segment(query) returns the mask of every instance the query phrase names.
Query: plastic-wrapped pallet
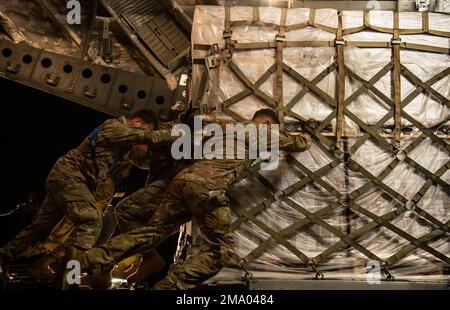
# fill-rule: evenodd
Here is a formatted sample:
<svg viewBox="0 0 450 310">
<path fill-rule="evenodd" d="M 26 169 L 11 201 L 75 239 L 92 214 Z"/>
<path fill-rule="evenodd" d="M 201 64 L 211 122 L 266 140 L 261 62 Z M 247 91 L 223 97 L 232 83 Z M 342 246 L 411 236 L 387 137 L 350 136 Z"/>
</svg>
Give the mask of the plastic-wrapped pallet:
<svg viewBox="0 0 450 310">
<path fill-rule="evenodd" d="M 235 220 L 235 261 L 218 275 L 218 279 L 242 277 L 242 271 L 235 263 L 241 261 L 254 275 L 268 278 L 309 277 L 315 273 L 335 278 L 351 278 L 366 277 L 367 262 L 379 263 L 385 275 L 412 280 L 425 278 L 444 279 L 443 270 L 450 262 L 448 223 L 450 216 L 450 148 L 448 141 L 450 82 L 450 16 L 431 13 L 396 13 L 385 11 L 343 11 L 340 16 L 335 9 L 295 9 L 239 7 L 197 6 L 195 13 L 192 39 L 193 55 L 192 95 L 194 104 L 200 107 L 204 113 L 219 112 L 237 120 L 250 119 L 256 110 L 267 106 L 284 113 L 284 121 L 314 119 L 322 124 L 310 151 L 298 154 L 285 154 L 279 168 L 273 171 L 263 171 L 238 181 L 231 190 Z M 339 123 L 343 129 L 338 144 L 334 136 Z M 396 65 L 395 46 L 400 46 L 399 61 Z M 402 133 L 396 147 L 395 130 Z M 340 70 L 345 71 L 345 79 L 339 80 Z M 395 74 L 400 74 L 400 83 L 394 83 Z M 336 52 L 343 45 L 342 57 Z M 339 117 L 339 105 L 344 112 Z"/>
</svg>

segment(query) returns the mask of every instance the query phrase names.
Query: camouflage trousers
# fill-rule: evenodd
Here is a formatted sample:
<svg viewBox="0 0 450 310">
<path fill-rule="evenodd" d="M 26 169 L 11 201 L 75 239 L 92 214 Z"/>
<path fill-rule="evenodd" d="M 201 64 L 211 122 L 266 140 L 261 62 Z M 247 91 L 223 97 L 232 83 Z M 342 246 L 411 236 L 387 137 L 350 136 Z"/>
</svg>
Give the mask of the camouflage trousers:
<svg viewBox="0 0 450 310">
<path fill-rule="evenodd" d="M 210 191 L 207 187 L 191 182 L 179 180 L 173 180 L 169 185 L 160 205 L 146 226 L 134 229 L 110 239 L 105 245 L 88 250 L 85 255 L 90 264 L 96 266 L 109 266 L 133 254 L 147 252 L 153 249 L 171 235 L 177 232 L 180 226 L 194 218 L 198 225 L 204 239 L 204 245 L 198 254 L 192 256 L 183 263 L 172 266 L 164 282 L 169 282 L 171 287 L 163 286 L 157 284 L 155 288 L 189 289 L 195 287 L 204 281 L 218 273 L 232 257 L 233 238 L 231 228 L 231 212 L 228 199 L 211 199 Z"/>
<path fill-rule="evenodd" d="M 97 208 L 95 198 L 89 189 L 85 184 L 73 181 L 63 180 L 59 181 L 48 181 L 46 185 L 47 195 L 38 213 L 35 217 L 30 225 L 23 229 L 20 233 L 4 246 L 2 250 L 11 260 L 21 256 L 29 249 L 36 246 L 44 240 L 46 240 L 56 225 L 62 220 L 64 216 L 68 217 L 75 227 L 68 238 L 63 244 L 64 248 L 74 246 L 83 249 L 88 249 L 94 247 L 102 228 L 102 216 L 101 211 Z"/>
<path fill-rule="evenodd" d="M 163 181 L 156 181 L 135 192 L 118 203 L 115 210 L 117 221 L 117 225 L 114 232 L 114 236 L 127 232 L 134 229 L 146 226 L 149 220 L 153 215 L 160 204 L 167 186 L 167 184 Z"/>
<path fill-rule="evenodd" d="M 117 224 L 114 230 L 113 236 L 126 232 L 139 227 L 145 226 L 151 216 L 152 216 L 162 200 L 163 195 L 166 188 L 166 183 L 162 181 L 155 181 L 144 188 L 137 191 L 119 202 L 115 208 L 115 212 Z M 66 215 L 56 226 L 51 232 L 50 236 L 39 245 L 26 251 L 27 256 L 37 255 L 45 253 L 46 255 L 38 261 L 47 264 L 51 266 L 56 265 L 64 258 L 66 250 L 65 246 L 65 242 L 71 235 L 75 228 L 71 220 Z M 153 252 L 145 253 L 147 258 L 161 259 L 156 251 L 151 251 Z M 107 207 L 97 203 L 97 206 L 101 211 Z"/>
</svg>

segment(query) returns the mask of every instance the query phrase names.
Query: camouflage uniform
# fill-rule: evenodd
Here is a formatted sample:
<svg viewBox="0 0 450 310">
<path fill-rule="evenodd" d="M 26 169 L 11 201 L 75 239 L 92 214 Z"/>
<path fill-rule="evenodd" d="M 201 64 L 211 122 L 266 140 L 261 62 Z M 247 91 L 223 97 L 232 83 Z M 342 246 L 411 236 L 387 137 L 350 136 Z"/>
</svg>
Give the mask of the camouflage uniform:
<svg viewBox="0 0 450 310">
<path fill-rule="evenodd" d="M 68 216 L 64 216 L 60 222 L 54 227 L 47 239 L 24 252 L 21 256 L 28 257 L 44 254 L 44 256 L 34 263 L 31 272 L 32 276 L 41 279 L 51 279 L 58 264 L 65 255 L 65 242 L 76 228 Z M 97 208 L 103 212 L 105 211 L 114 195 L 116 190 L 116 186 L 120 184 L 124 179 L 128 177 L 131 168 L 135 163 L 127 159 L 122 162 L 117 164 L 111 173 L 111 177 L 98 185 L 94 196 L 97 202 Z M 140 161 L 147 161 L 147 154 Z"/>
<path fill-rule="evenodd" d="M 126 198 L 119 202 L 115 209 L 117 220 L 117 225 L 114 232 L 114 235 L 118 235 L 140 227 L 145 226 L 154 213 L 161 202 L 167 184 L 163 181 L 156 181 L 135 192 Z"/>
<path fill-rule="evenodd" d="M 65 242 L 65 246 L 73 246 L 83 249 L 88 249 L 94 246 L 101 231 L 102 217 L 101 210 L 96 206 L 97 202 L 94 196 L 98 185 L 107 181 L 114 170 L 116 164 L 127 158 L 135 158 L 129 152 L 135 152 L 133 145 L 167 142 L 173 140 L 169 130 L 152 131 L 130 126 L 124 117 L 107 120 L 96 130 L 97 136 L 95 140 L 95 156 L 93 153 L 91 135 L 84 140 L 78 147 L 70 151 L 56 162 L 49 174 L 46 184 L 47 195 L 39 212 L 31 224 L 23 230 L 3 248 L 2 252 L 12 259 L 16 258 L 38 242 L 48 237 L 51 231 L 62 219 L 66 215 L 76 227 L 69 239 Z"/>
<path fill-rule="evenodd" d="M 154 248 L 168 237 L 179 229 L 180 225 L 194 218 L 198 225 L 205 241 L 204 246 L 199 254 L 192 256 L 185 262 L 172 266 L 166 278 L 155 285 L 154 289 L 188 289 L 193 288 L 219 272 L 232 256 L 233 239 L 231 227 L 232 221 L 229 200 L 225 194 L 231 184 L 236 180 L 237 176 L 251 165 L 253 160 L 245 159 L 243 160 L 200 160 L 180 172 L 170 183 L 160 206 L 146 226 L 132 230 L 127 233 L 119 235 L 111 239 L 104 245 L 85 252 L 83 260 L 85 266 L 107 266 L 116 262 L 131 254 L 147 251 Z M 308 149 L 311 144 L 311 137 L 307 134 L 292 136 L 280 131 L 280 148 L 289 151 L 299 152 Z"/>
</svg>

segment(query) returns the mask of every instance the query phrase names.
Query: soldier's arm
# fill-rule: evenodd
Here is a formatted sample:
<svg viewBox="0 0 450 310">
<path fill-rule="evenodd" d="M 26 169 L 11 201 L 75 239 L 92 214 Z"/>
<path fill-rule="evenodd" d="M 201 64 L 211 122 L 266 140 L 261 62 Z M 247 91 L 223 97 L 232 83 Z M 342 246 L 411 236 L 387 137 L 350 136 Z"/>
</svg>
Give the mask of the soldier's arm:
<svg viewBox="0 0 450 310">
<path fill-rule="evenodd" d="M 284 131 L 280 130 L 279 141 L 279 148 L 286 151 L 291 152 L 300 152 L 308 150 L 312 146 L 312 141 L 311 136 L 307 133 L 301 132 L 290 134 Z"/>
<path fill-rule="evenodd" d="M 129 125 L 122 122 L 117 122 L 104 126 L 99 134 L 99 140 L 105 144 L 112 145 L 122 145 L 127 144 L 131 145 L 138 144 L 156 144 L 170 142 L 174 141 L 176 137 L 172 137 L 171 130 L 167 129 L 155 130 L 148 130 L 141 128 L 133 127 Z"/>
<path fill-rule="evenodd" d="M 138 144 L 137 146 L 133 146 L 130 151 L 128 151 L 124 158 L 125 161 L 134 166 L 140 169 L 147 170 L 151 169 L 149 165 L 150 159 L 147 153 L 139 148 L 140 147 Z"/>
</svg>

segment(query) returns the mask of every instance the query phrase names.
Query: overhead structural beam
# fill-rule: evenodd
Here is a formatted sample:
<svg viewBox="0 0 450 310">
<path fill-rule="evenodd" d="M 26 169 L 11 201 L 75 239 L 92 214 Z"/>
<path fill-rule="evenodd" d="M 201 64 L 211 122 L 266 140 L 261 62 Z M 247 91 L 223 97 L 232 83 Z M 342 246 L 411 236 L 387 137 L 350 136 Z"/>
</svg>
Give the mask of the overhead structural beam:
<svg viewBox="0 0 450 310">
<path fill-rule="evenodd" d="M 149 64 L 167 81 L 168 86 L 170 90 L 174 90 L 177 88 L 178 82 L 177 78 L 153 56 L 149 50 L 140 42 L 137 36 L 127 24 L 119 17 L 111 6 L 104 0 L 99 0 L 101 4 L 115 20 L 123 32 L 130 40 L 133 44 L 138 50 Z"/>
<path fill-rule="evenodd" d="M 80 54 L 81 50 L 82 41 L 81 37 L 64 21 L 66 20 L 61 20 L 57 11 L 47 0 L 36 0 L 37 2 L 42 8 L 56 24 L 59 27 L 63 30 L 67 37 L 79 47 L 80 47 Z M 88 48 L 87 53 L 88 59 L 98 64 L 104 65 L 106 64 L 101 57 L 97 57 L 99 56 L 90 48 Z"/>
<path fill-rule="evenodd" d="M 161 4 L 163 4 L 170 12 L 173 16 L 188 33 L 190 34 L 192 29 L 193 24 L 192 20 L 186 13 L 180 5 L 174 0 L 171 0 L 167 1 L 162 1 Z"/>
<path fill-rule="evenodd" d="M 373 1 L 323 1 L 319 0 L 315 1 L 293 0 L 293 8 L 334 8 L 340 10 L 359 10 L 370 9 L 375 2 Z M 287 0 L 176 0 L 180 5 L 184 6 L 205 5 L 203 4 L 214 5 L 222 5 L 225 1 L 231 5 L 248 6 L 266 6 L 287 8 L 289 1 Z M 376 4 L 380 6 L 375 9 L 384 10 L 397 10 L 397 1 L 377 1 Z"/>
<path fill-rule="evenodd" d="M 0 26 L 5 30 L 8 35 L 13 41 L 14 43 L 18 43 L 22 41 L 26 41 L 22 33 L 11 20 L 7 15 L 0 11 Z"/>
</svg>

